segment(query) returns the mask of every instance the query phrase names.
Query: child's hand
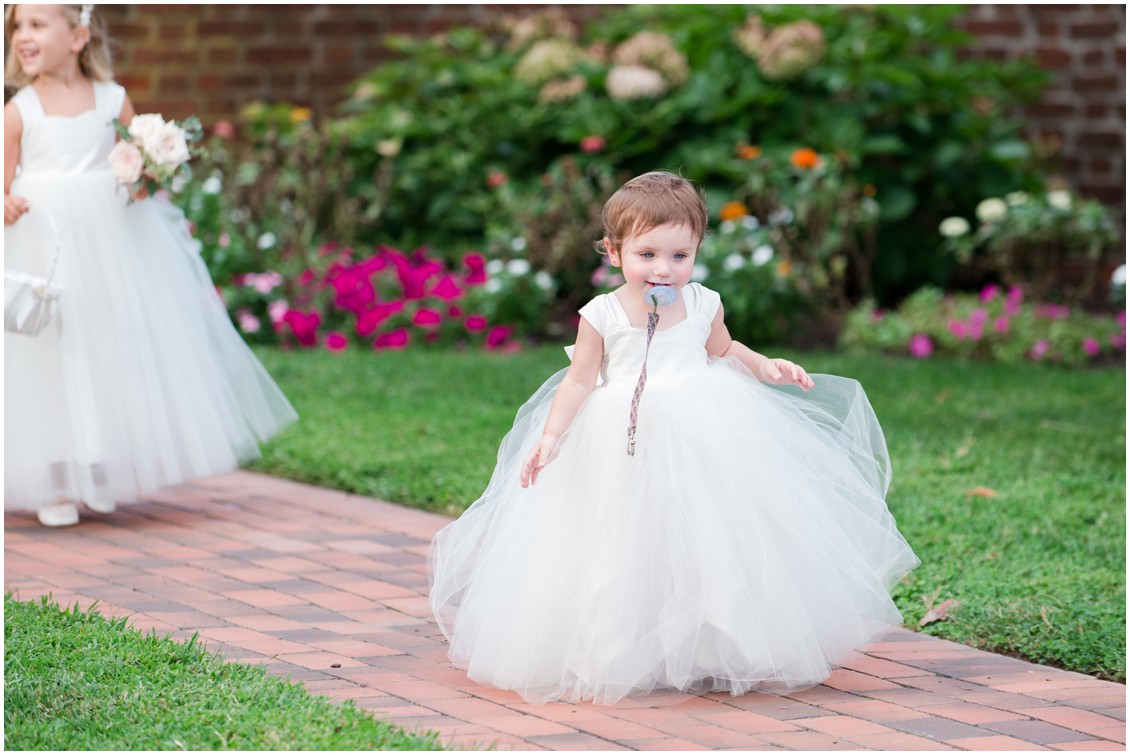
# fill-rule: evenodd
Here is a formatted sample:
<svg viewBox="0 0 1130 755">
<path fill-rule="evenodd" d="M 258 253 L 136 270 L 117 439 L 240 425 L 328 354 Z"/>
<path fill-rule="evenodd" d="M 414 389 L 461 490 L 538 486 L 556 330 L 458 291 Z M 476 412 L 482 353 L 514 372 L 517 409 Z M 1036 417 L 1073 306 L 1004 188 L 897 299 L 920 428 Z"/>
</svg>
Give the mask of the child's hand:
<svg viewBox="0 0 1130 755">
<path fill-rule="evenodd" d="M 527 488 L 536 482 L 536 478 L 540 472 L 551 460 L 558 441 L 556 436 L 545 434 L 539 441 L 532 450 L 523 463 L 521 471 L 521 484 L 523 488 Z"/>
<path fill-rule="evenodd" d="M 13 225 L 22 215 L 28 211 L 29 207 L 27 200 L 23 197 L 15 196 L 5 193 L 4 198 L 4 219 L 5 225 Z"/>
<path fill-rule="evenodd" d="M 774 359 L 767 359 L 762 365 L 760 378 L 764 381 L 774 384 L 785 385 L 794 384 L 799 386 L 806 392 L 815 385 L 810 376 L 798 365 L 788 360 L 778 358 Z"/>
</svg>

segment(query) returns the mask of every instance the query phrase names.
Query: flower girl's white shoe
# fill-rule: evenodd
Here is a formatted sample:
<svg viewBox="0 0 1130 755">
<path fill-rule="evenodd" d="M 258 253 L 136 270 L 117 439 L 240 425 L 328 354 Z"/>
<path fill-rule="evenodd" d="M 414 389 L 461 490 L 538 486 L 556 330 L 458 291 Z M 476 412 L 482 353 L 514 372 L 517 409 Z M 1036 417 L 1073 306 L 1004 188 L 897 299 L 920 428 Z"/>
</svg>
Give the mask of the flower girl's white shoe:
<svg viewBox="0 0 1130 755">
<path fill-rule="evenodd" d="M 61 502 L 53 504 L 49 504 L 38 509 L 37 516 L 40 523 L 45 526 L 52 527 L 57 527 L 73 525 L 79 521 L 77 506 L 70 502 Z"/>
<path fill-rule="evenodd" d="M 103 514 L 113 513 L 116 509 L 116 503 L 112 500 L 105 500 L 93 499 L 91 500 L 85 500 L 82 502 L 84 506 L 92 511 Z"/>
</svg>

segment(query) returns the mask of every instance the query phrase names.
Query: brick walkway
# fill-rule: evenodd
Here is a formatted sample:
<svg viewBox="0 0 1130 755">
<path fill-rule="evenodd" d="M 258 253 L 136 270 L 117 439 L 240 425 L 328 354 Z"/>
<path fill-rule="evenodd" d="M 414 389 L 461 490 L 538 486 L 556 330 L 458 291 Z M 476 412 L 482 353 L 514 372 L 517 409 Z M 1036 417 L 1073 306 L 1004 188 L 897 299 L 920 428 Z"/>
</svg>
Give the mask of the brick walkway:
<svg viewBox="0 0 1130 755">
<path fill-rule="evenodd" d="M 425 553 L 431 537 L 448 519 L 386 503 L 240 471 L 168 490 L 109 516 L 86 515 L 76 528 L 41 528 L 30 513 L 5 514 L 5 584 L 20 600 L 50 593 L 62 604 L 99 602 L 104 615 L 131 615 L 133 626 L 185 638 L 197 632 L 229 659 L 263 663 L 272 672 L 299 680 L 312 692 L 356 704 L 407 728 L 437 730 L 449 746 L 536 750 L 794 749 L 1124 750 L 1125 686 L 1000 656 L 903 630 L 868 647 L 820 687 L 789 696 L 657 694 L 608 707 L 569 704 L 527 705 L 515 694 L 473 684 L 447 661 L 445 644 L 428 610 Z"/>
</svg>

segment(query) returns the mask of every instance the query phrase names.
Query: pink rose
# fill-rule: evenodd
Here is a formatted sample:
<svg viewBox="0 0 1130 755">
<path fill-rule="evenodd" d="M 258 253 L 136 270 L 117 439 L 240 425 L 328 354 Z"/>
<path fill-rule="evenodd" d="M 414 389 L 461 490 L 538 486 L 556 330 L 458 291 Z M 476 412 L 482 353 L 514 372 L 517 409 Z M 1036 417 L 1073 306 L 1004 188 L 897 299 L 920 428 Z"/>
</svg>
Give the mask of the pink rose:
<svg viewBox="0 0 1130 755">
<path fill-rule="evenodd" d="M 124 141 L 119 141 L 110 152 L 107 159 L 111 169 L 119 184 L 131 185 L 141 178 L 144 165 L 144 159 L 140 150 L 130 142 Z"/>
<path fill-rule="evenodd" d="M 151 149 L 147 149 L 151 157 L 158 165 L 167 166 L 178 166 L 188 161 L 190 156 L 184 129 L 171 121 L 162 127 Z"/>
</svg>

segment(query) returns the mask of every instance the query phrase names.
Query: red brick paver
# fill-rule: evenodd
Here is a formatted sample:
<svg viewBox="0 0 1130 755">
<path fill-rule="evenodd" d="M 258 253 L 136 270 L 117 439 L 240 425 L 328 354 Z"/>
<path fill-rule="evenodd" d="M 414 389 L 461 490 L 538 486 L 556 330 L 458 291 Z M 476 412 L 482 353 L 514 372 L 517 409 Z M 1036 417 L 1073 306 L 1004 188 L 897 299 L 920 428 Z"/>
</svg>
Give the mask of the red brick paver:
<svg viewBox="0 0 1130 755">
<path fill-rule="evenodd" d="M 989 749 L 1097 750 L 1125 748 L 1125 686 L 1000 656 L 901 629 L 850 658 L 824 685 L 786 696 L 658 693 L 608 706 L 560 703 L 530 706 L 513 693 L 475 684 L 447 661 L 445 641 L 427 610 L 426 550 L 431 538 L 449 519 L 378 501 L 240 471 L 167 490 L 108 516 L 86 515 L 76 528 L 43 529 L 30 513 L 5 514 L 5 587 L 23 601 L 50 594 L 63 605 L 98 603 L 104 615 L 129 616 L 133 626 L 184 639 L 196 633 L 232 661 L 263 663 L 272 674 L 287 675 L 313 693 L 355 704 L 405 728 L 437 731 L 445 744 L 455 747 L 536 750 L 872 749 L 876 750 Z"/>
</svg>

